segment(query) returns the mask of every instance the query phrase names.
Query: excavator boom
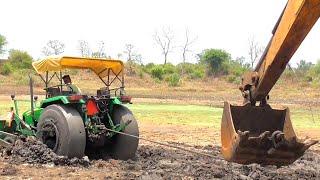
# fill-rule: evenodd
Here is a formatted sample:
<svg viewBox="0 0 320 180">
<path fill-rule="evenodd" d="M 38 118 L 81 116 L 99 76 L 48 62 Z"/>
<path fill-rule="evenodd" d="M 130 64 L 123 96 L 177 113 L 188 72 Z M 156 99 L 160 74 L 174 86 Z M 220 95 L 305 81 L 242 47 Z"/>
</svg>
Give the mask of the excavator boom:
<svg viewBox="0 0 320 180">
<path fill-rule="evenodd" d="M 287 64 L 302 42 L 307 35 L 318 19 L 320 15 L 320 0 L 290 0 L 287 4 L 273 31 L 273 35 L 271 39 L 270 44 L 267 48 L 265 53 L 260 60 L 255 69 L 255 72 L 258 72 L 259 77 L 257 86 L 252 91 L 252 99 L 259 101 L 266 97 L 279 78 L 282 73 L 285 69 Z"/>
<path fill-rule="evenodd" d="M 318 19 L 320 15 L 320 0 L 289 0 L 286 5 L 272 33 L 272 37 L 254 71 L 245 73 L 242 78 L 242 83 L 240 89 L 244 99 L 243 105 L 235 105 L 225 102 L 221 126 L 221 131 L 222 153 L 226 160 L 244 164 L 253 163 L 282 165 L 291 163 L 304 154 L 308 148 L 318 142 L 311 140 L 307 140 L 303 141 L 297 138 L 292 125 L 288 108 L 273 109 L 267 102 L 269 93 L 285 69 L 287 64 Z M 260 105 L 256 105 L 258 101 Z"/>
</svg>

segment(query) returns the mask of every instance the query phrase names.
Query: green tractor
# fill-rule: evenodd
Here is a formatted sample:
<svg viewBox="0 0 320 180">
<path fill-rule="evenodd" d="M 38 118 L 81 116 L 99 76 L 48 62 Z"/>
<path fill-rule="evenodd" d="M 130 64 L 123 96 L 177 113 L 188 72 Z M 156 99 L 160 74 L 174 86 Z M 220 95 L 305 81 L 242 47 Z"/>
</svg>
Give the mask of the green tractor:
<svg viewBox="0 0 320 180">
<path fill-rule="evenodd" d="M 134 157 L 138 146 L 138 138 L 117 133 L 121 132 L 133 135 L 139 137 L 138 124 L 132 113 L 124 104 L 131 103 L 131 97 L 125 95 L 124 86 L 124 66 L 122 62 L 118 60 L 111 60 L 91 58 L 65 57 L 54 57 L 48 58 L 32 63 L 33 67 L 38 74 L 45 85 L 46 98 L 37 105 L 37 97 L 33 95 L 33 81 L 30 77 L 30 85 L 31 107 L 29 111 L 23 113 L 21 119 L 18 115 L 17 100 L 12 96 L 15 106 L 15 113 L 13 107 L 6 120 L 0 120 L 0 143 L 4 145 L 14 142 L 16 135 L 35 136 L 55 152 L 60 155 L 71 157 L 82 157 L 88 153 L 99 153 L 105 156 L 110 156 L 114 158 L 126 160 Z M 69 75 L 63 75 L 62 69 L 87 69 L 92 70 L 105 85 L 105 87 L 98 89 L 96 95 L 91 96 L 82 94 L 79 88 L 73 84 Z M 119 87 L 111 89 L 111 85 L 118 80 Z M 52 86 L 51 83 L 55 77 L 57 84 Z"/>
</svg>

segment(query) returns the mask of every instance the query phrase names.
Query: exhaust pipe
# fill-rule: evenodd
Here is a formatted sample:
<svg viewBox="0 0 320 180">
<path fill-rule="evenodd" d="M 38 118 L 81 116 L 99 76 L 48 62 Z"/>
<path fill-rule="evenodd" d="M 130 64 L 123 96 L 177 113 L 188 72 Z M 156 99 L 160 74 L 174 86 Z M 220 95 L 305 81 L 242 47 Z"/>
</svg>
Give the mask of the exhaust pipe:
<svg viewBox="0 0 320 180">
<path fill-rule="evenodd" d="M 298 139 L 294 131 L 290 117 L 289 108 L 275 109 L 271 108 L 269 105 L 261 106 L 253 106 L 249 103 L 242 106 L 231 105 L 231 104 L 225 101 L 221 127 L 221 138 L 222 148 L 221 150 L 223 155 L 226 160 L 243 164 L 257 163 L 262 164 L 278 165 L 278 166 L 290 164 L 303 155 L 306 150 L 311 146 L 317 143 L 317 141 L 311 140 L 301 141 L 303 140 Z"/>
</svg>

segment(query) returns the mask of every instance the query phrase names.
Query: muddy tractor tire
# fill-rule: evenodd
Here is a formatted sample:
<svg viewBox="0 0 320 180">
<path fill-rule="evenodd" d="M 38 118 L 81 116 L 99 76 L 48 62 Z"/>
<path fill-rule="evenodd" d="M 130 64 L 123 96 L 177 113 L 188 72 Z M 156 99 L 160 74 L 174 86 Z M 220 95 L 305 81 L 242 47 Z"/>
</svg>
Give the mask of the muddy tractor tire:
<svg viewBox="0 0 320 180">
<path fill-rule="evenodd" d="M 40 140 L 55 152 L 56 154 L 64 156 L 73 157 L 83 157 L 84 155 L 86 143 L 86 134 L 84 126 L 83 121 L 79 113 L 73 108 L 61 105 L 50 105 L 44 109 L 42 114 L 37 125 L 37 138 Z"/>
<path fill-rule="evenodd" d="M 134 158 L 136 153 L 139 142 L 139 139 L 119 134 L 115 134 L 111 140 L 111 144 L 108 144 L 109 153 L 113 158 L 118 159 L 125 160 Z M 120 105 L 116 105 L 113 110 L 112 117 L 114 124 L 115 125 L 128 123 L 126 122 L 131 121 L 122 132 L 136 136 L 139 136 L 139 133 L 138 124 L 132 113 L 127 107 Z"/>
</svg>

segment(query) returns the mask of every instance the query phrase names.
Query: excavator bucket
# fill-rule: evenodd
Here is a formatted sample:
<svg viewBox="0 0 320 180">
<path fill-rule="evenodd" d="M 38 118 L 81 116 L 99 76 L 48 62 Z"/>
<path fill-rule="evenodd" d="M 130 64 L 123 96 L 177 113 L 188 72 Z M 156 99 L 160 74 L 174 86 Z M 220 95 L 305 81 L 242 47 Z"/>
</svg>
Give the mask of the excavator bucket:
<svg viewBox="0 0 320 180">
<path fill-rule="evenodd" d="M 242 106 L 231 105 L 231 104 L 225 101 L 221 127 L 221 132 L 222 154 L 226 160 L 242 164 L 254 163 L 276 165 L 278 166 L 290 164 L 303 155 L 306 150 L 311 146 L 317 143 L 317 141 L 309 140 L 303 140 L 298 139 L 295 133 L 291 122 L 288 108 L 278 109 L 274 109 L 267 105 L 262 107 L 258 106 L 253 106 L 249 103 Z"/>
</svg>

